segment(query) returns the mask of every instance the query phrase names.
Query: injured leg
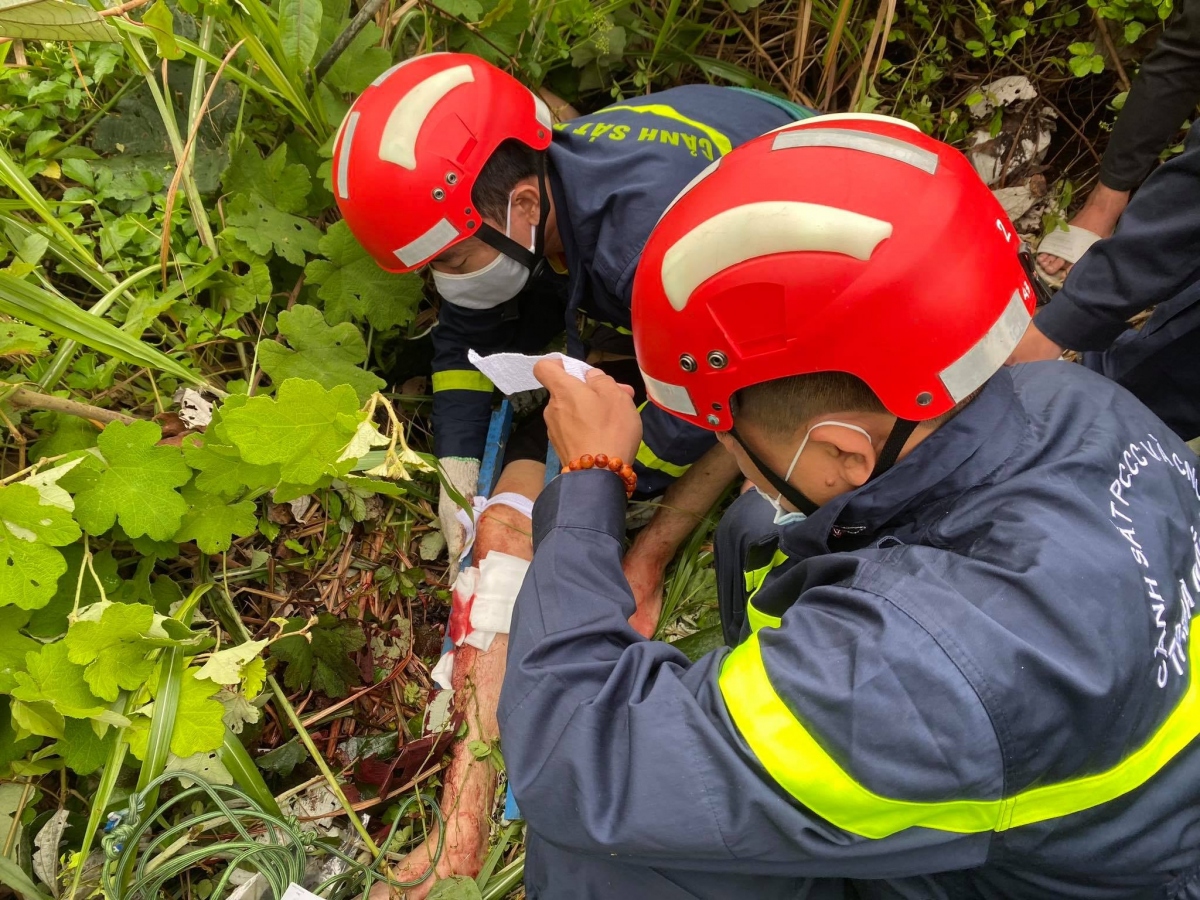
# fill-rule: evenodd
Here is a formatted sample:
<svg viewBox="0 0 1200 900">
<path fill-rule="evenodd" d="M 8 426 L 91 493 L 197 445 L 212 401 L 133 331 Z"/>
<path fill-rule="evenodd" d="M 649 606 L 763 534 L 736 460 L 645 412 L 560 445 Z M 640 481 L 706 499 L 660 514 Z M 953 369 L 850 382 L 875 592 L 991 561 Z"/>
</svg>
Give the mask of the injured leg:
<svg viewBox="0 0 1200 900">
<path fill-rule="evenodd" d="M 467 734 L 453 745 L 451 762 L 445 772 L 441 809 L 446 822 L 446 837 L 443 852 L 433 875 L 403 895 L 410 900 L 424 900 L 437 880 L 454 875 L 476 876 L 486 857 L 492 809 L 496 798 L 498 774 L 490 759 L 477 760 L 468 748 L 473 740 L 491 744 L 498 739 L 496 713 L 506 666 L 507 635 L 499 633 L 485 652 L 469 645 L 460 647 L 456 654 L 453 682 L 456 706 L 464 711 Z M 492 506 L 479 518 L 474 561 L 478 565 L 494 551 L 527 561 L 532 559 L 532 519 L 509 507 Z M 494 493 L 514 492 L 534 500 L 543 486 L 545 465 L 526 460 L 512 462 L 502 474 Z M 421 845 L 411 852 L 392 875 L 395 881 L 414 881 L 429 869 L 440 837 L 435 827 Z M 371 900 L 387 897 L 387 885 L 378 885 L 372 891 Z"/>
</svg>

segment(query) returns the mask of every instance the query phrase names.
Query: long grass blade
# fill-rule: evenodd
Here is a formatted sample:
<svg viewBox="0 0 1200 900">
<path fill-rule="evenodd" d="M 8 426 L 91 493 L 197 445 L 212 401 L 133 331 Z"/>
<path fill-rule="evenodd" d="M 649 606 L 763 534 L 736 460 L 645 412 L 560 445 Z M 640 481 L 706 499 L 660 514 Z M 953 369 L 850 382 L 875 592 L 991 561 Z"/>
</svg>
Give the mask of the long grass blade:
<svg viewBox="0 0 1200 900">
<path fill-rule="evenodd" d="M 56 216 L 52 208 L 29 180 L 13 158 L 0 146 L 0 180 L 11 190 L 77 255 L 82 259 L 94 263 L 92 255 L 78 240 L 72 232 Z"/>
<path fill-rule="evenodd" d="M 0 884 L 6 885 L 27 900 L 51 900 L 40 891 L 35 884 L 16 863 L 6 856 L 0 855 Z"/>
<path fill-rule="evenodd" d="M 143 758 L 136 789 L 140 792 L 146 789 L 147 785 L 164 770 L 174 732 L 186 661 L 182 647 L 171 647 L 164 651 L 159 664 L 158 690 L 155 699 L 146 753 Z M 157 788 L 145 800 L 146 809 L 154 809 L 157 801 Z"/>
<path fill-rule="evenodd" d="M 226 729 L 223 746 L 220 751 L 221 760 L 239 788 L 254 800 L 260 809 L 273 815 L 282 817 L 282 813 L 275 799 L 249 753 L 236 735 Z"/>
<path fill-rule="evenodd" d="M 57 335 L 71 339 L 90 348 L 130 363 L 158 370 L 175 376 L 189 383 L 204 384 L 204 379 L 165 354 L 119 329 L 107 321 L 95 317 L 63 298 L 4 272 L 0 272 L 0 312 L 29 323 Z"/>
</svg>

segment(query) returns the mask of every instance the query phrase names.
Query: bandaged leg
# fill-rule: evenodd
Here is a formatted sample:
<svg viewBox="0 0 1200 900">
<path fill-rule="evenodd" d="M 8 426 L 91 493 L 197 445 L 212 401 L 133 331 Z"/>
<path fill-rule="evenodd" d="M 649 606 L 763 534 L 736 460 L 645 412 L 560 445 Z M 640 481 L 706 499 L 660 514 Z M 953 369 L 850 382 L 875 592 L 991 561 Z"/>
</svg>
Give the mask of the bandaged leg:
<svg viewBox="0 0 1200 900">
<path fill-rule="evenodd" d="M 507 637 L 495 632 L 486 653 L 466 642 L 456 650 L 452 683 L 456 692 L 455 705 L 463 711 L 466 735 L 453 746 L 451 761 L 443 777 L 442 811 L 446 821 L 445 848 L 435 875 L 405 894 L 411 900 L 424 898 L 438 879 L 454 875 L 476 876 L 486 856 L 491 813 L 496 797 L 498 774 L 490 759 L 477 760 L 468 748 L 474 740 L 489 744 L 498 738 L 496 710 L 504 675 Z M 507 506 L 498 506 L 477 517 L 478 529 L 474 556 L 482 569 L 492 555 L 506 556 L 518 562 L 532 559 L 532 524 L 529 516 Z M 523 460 L 506 466 L 496 493 L 512 492 L 535 498 L 545 478 L 543 465 Z M 435 827 L 393 874 L 395 879 L 409 881 L 419 877 L 428 869 L 440 835 Z M 466 625 L 475 630 L 472 614 L 478 583 L 466 608 Z M 386 884 L 373 891 L 371 900 L 380 900 L 387 895 Z M 491 609 L 479 621 L 489 629 L 495 624 Z M 461 607 L 454 617 L 454 628 L 458 629 L 462 614 Z M 508 574 L 496 584 L 511 584 L 514 575 Z M 499 571 L 507 571 L 512 564 L 499 560 Z M 465 581 L 459 595 L 467 592 Z"/>
</svg>

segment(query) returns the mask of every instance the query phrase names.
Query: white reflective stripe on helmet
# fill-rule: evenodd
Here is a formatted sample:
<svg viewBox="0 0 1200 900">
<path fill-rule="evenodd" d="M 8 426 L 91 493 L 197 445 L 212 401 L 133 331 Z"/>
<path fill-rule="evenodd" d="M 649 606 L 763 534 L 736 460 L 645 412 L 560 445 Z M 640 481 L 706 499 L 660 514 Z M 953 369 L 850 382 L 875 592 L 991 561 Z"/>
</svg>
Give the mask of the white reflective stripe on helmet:
<svg viewBox="0 0 1200 900">
<path fill-rule="evenodd" d="M 342 199 L 349 199 L 348 168 L 350 160 L 350 152 L 356 128 L 361 114 L 352 110 L 344 120 L 341 127 L 344 131 L 344 136 L 338 156 L 337 177 L 337 194 Z"/>
<path fill-rule="evenodd" d="M 411 57 L 394 65 L 375 78 L 371 83 L 371 87 L 378 87 L 394 73 L 410 63 L 436 55 L 444 55 L 446 51 L 436 51 Z"/>
<path fill-rule="evenodd" d="M 818 115 L 805 119 L 789 122 L 766 133 L 773 133 L 815 124 L 821 124 L 836 121 L 856 121 L 879 122 L 903 126 L 915 131 L 921 131 L 918 127 L 912 123 L 900 118 L 870 113 L 843 112 Z"/>
<path fill-rule="evenodd" d="M 472 67 L 464 64 L 436 73 L 415 86 L 394 107 L 383 130 L 379 148 L 379 159 L 391 162 L 410 170 L 416 170 L 415 145 L 421 129 L 434 107 L 454 88 L 475 81 Z"/>
<path fill-rule="evenodd" d="M 777 135 L 772 144 L 772 151 L 796 148 L 829 147 L 861 151 L 896 160 L 908 164 L 924 171 L 931 175 L 935 174 L 939 163 L 939 158 L 937 154 L 903 140 L 868 132 L 845 129 L 819 128 L 815 129 L 786 131 Z"/>
<path fill-rule="evenodd" d="M 1029 325 L 1031 318 L 1022 295 L 1022 290 L 1015 290 L 1006 308 L 984 336 L 962 356 L 939 374 L 941 382 L 956 404 L 969 396 L 1002 367 L 1017 345 Z"/>
<path fill-rule="evenodd" d="M 689 393 L 685 387 L 664 382 L 655 379 L 641 371 L 648 396 L 660 405 L 672 411 L 687 415 L 696 415 L 696 410 Z"/>
<path fill-rule="evenodd" d="M 866 261 L 881 241 L 891 236 L 893 227 L 891 223 L 838 208 L 795 201 L 766 201 L 734 207 L 707 219 L 678 240 L 665 254 L 661 271 L 662 285 L 671 306 L 679 312 L 685 308 L 693 291 L 707 279 L 732 266 L 750 259 L 784 252 L 811 251 L 839 253 Z"/>
<path fill-rule="evenodd" d="M 535 117 L 539 123 L 543 125 L 547 130 L 553 128 L 553 117 L 548 105 L 542 98 L 535 93 L 531 91 L 534 100 L 535 108 Z"/>
<path fill-rule="evenodd" d="M 395 256 L 406 266 L 415 266 L 436 255 L 455 241 L 459 235 L 458 228 L 444 218 L 422 235 L 406 245 L 393 251 Z"/>
</svg>

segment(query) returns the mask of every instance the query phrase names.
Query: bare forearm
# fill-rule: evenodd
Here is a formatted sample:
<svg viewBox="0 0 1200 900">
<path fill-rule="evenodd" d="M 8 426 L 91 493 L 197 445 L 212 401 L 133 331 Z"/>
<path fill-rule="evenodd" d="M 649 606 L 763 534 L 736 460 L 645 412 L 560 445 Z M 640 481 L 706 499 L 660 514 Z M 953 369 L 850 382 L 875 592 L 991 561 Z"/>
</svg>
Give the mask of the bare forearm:
<svg viewBox="0 0 1200 900">
<path fill-rule="evenodd" d="M 702 519 L 726 487 L 738 474 L 738 467 L 733 457 L 718 444 L 709 451 L 666 491 L 658 510 L 652 520 L 638 535 L 627 555 L 664 567 Z"/>
</svg>

